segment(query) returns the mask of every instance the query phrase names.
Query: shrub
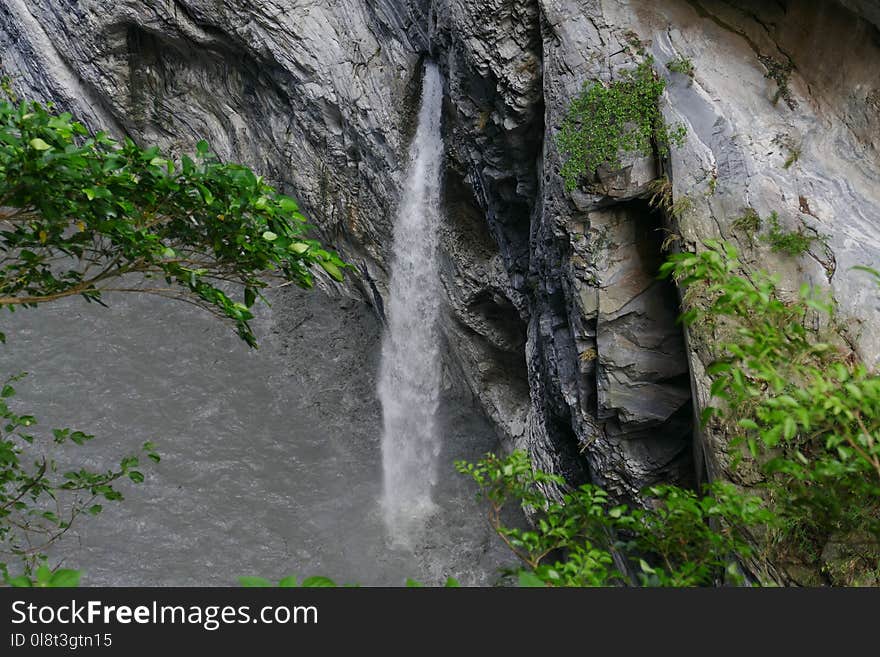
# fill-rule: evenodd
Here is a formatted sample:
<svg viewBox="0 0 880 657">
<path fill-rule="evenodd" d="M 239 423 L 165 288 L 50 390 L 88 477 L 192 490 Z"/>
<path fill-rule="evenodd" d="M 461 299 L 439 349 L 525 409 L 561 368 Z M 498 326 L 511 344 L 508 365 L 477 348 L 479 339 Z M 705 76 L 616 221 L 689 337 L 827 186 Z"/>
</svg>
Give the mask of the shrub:
<svg viewBox="0 0 880 657">
<path fill-rule="evenodd" d="M 794 231 L 787 231 L 781 226 L 778 215 L 775 211 L 771 213 L 769 220 L 770 228 L 768 233 L 763 239 L 770 244 L 771 248 L 774 252 L 782 252 L 794 257 L 801 255 L 807 252 L 817 237 L 806 233 L 801 229 Z"/>
<path fill-rule="evenodd" d="M 694 67 L 692 61 L 686 57 L 682 56 L 667 62 L 667 69 L 675 73 L 686 75 L 692 79 L 694 76 Z"/>
<path fill-rule="evenodd" d="M 618 80 L 606 85 L 596 82 L 585 85 L 583 92 L 573 99 L 556 139 L 557 144 L 565 159 L 560 172 L 569 191 L 576 188 L 582 176 L 591 176 L 600 165 L 620 166 L 620 154 L 635 152 L 650 156 L 655 143 L 662 154 L 668 152 L 670 144 L 682 144 L 685 132 L 684 126 L 671 127 L 666 124 L 659 109 L 658 103 L 665 88 L 665 81 L 657 75 L 652 66 L 653 61 L 650 57 L 633 69 L 624 71 Z"/>
<path fill-rule="evenodd" d="M 785 529 L 776 532 L 776 559 L 795 559 L 819 569 L 822 549 L 833 540 L 847 541 L 867 533 L 877 545 L 880 510 L 880 377 L 855 358 L 804 328 L 810 317 L 825 317 L 825 326 L 834 327 L 834 304 L 805 284 L 794 301 L 781 298 L 775 277 L 758 271 L 742 277 L 736 251 L 730 246 L 711 241 L 701 254 L 675 254 L 662 269 L 688 287 L 689 305 L 684 317 L 690 323 L 713 323 L 717 335 L 727 336 L 718 345 L 719 359 L 706 370 L 712 378 L 711 394 L 718 405 L 705 410 L 706 417 L 714 417 L 714 429 L 731 436 L 735 463 L 742 457 L 736 448 L 746 448 L 745 456 L 755 461 L 766 479 L 761 488 Z M 880 282 L 880 273 L 868 270 Z"/>
</svg>

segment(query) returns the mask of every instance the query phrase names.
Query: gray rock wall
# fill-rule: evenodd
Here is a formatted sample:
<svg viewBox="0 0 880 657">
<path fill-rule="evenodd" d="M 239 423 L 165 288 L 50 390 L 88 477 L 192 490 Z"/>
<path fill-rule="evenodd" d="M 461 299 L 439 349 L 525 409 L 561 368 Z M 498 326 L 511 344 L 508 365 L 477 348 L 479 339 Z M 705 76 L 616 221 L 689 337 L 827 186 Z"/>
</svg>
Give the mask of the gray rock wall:
<svg viewBox="0 0 880 657">
<path fill-rule="evenodd" d="M 705 464 L 711 476 L 728 476 L 724 437 L 700 433 L 692 450 L 692 413 L 708 402 L 704 367 L 712 358 L 712 337 L 697 330 L 684 337 L 675 322 L 676 291 L 654 279 L 664 243 L 692 249 L 711 236 L 738 243 L 748 267 L 773 270 L 792 293 L 806 279 L 834 293 L 847 325 L 841 337 L 872 365 L 880 362 L 880 312 L 872 286 L 850 267 L 880 263 L 880 73 L 880 7 L 869 0 L 782 2 L 702 0 L 418 0 L 251 2 L 227 0 L 1 0 L 0 5 L 0 62 L 23 93 L 67 106 L 92 125 L 185 151 L 204 136 L 222 156 L 248 163 L 300 200 L 324 237 L 360 268 L 343 292 L 362 295 L 382 310 L 394 208 L 419 89 L 420 61 L 428 55 L 440 62 L 449 89 L 445 117 L 448 162 L 442 272 L 450 308 L 443 324 L 449 348 L 447 383 L 466 383 L 510 446 L 527 447 L 536 463 L 576 482 L 591 478 L 625 498 L 635 498 L 644 485 L 659 481 L 689 482 Z M 686 143 L 668 158 L 634 157 L 573 193 L 563 190 L 554 138 L 570 101 L 586 81 L 609 82 L 638 61 L 640 48 L 653 56 L 669 85 L 661 104 L 668 121 L 688 126 Z M 746 207 L 766 216 L 776 210 L 784 226 L 822 236 L 803 257 L 782 256 L 732 225 Z M 662 174 L 672 180 L 674 200 L 690 198 L 690 208 L 672 222 L 646 203 L 648 185 Z M 775 99 L 780 86 L 766 75 L 772 61 L 791 68 L 788 98 Z M 669 72 L 664 64 L 682 55 L 693 62 L 695 78 Z"/>
<path fill-rule="evenodd" d="M 412 105 L 417 102 L 419 50 L 409 41 L 410 9 L 404 2 L 240 2 L 217 0 L 79 0 L 4 0 L 0 5 L 0 60 L 25 96 L 54 100 L 89 123 L 146 143 L 159 143 L 178 151 L 191 150 L 198 139 L 205 137 L 221 157 L 247 163 L 300 200 L 327 240 L 334 241 L 350 260 L 364 268 L 362 279 L 382 281 L 390 243 L 390 226 Z"/>
</svg>

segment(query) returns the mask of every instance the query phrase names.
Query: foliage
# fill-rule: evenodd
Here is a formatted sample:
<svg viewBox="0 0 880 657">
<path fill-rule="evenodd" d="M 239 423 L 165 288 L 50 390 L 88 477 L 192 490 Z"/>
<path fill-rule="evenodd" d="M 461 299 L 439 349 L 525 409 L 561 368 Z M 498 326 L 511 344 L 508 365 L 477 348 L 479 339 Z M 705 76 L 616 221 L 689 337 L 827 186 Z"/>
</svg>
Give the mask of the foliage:
<svg viewBox="0 0 880 657">
<path fill-rule="evenodd" d="M 34 587 L 47 588 L 70 588 L 79 586 L 82 572 L 70 569 L 57 569 L 53 571 L 46 565 L 42 563 L 33 575 L 25 574 L 14 577 L 9 577 L 7 571 L 3 572 L 5 582 L 9 587 L 24 588 Z"/>
<path fill-rule="evenodd" d="M 669 144 L 682 144 L 685 132 L 684 126 L 669 127 L 663 118 L 658 104 L 665 87 L 665 81 L 657 75 L 653 68 L 653 61 L 650 57 L 633 69 L 624 71 L 619 79 L 606 86 L 598 82 L 586 84 L 582 93 L 573 99 L 556 139 L 560 151 L 566 158 L 560 172 L 569 191 L 576 188 L 581 177 L 591 175 L 601 165 L 620 166 L 620 154 L 635 152 L 650 156 L 655 145 L 661 154 L 668 152 Z"/>
<path fill-rule="evenodd" d="M 673 198 L 673 189 L 671 181 L 666 176 L 662 176 L 649 183 L 647 190 L 649 197 L 649 204 L 653 207 L 662 210 L 667 216 L 671 217 L 680 218 L 694 209 L 694 201 L 688 195 L 683 195 L 676 199 Z"/>
<path fill-rule="evenodd" d="M 339 585 L 334 581 L 326 577 L 316 576 L 308 577 L 299 582 L 296 576 L 290 576 L 280 579 L 276 587 L 287 588 L 303 587 L 305 588 L 328 587 L 336 587 Z M 239 583 L 244 587 L 270 587 L 274 586 L 270 580 L 260 577 L 247 576 L 239 578 Z M 455 578 L 450 577 L 444 582 L 444 587 L 449 588 L 457 588 L 461 586 Z M 423 584 L 413 579 L 408 578 L 405 583 L 406 588 L 416 588 L 423 587 Z M 357 586 L 355 585 L 345 585 L 348 586 Z"/>
<path fill-rule="evenodd" d="M 278 581 L 277 587 L 286 588 L 294 588 L 298 587 L 309 588 L 313 588 L 336 587 L 337 585 L 334 581 L 328 578 L 319 576 L 307 577 L 300 582 L 296 576 L 287 576 Z M 247 576 L 238 578 L 241 586 L 254 588 L 265 587 L 272 587 L 273 585 L 269 580 L 260 577 Z"/>
<path fill-rule="evenodd" d="M 653 208 L 657 208 L 668 214 L 670 213 L 673 203 L 673 188 L 668 176 L 663 175 L 651 181 L 648 185 L 647 189 L 649 196 L 649 203 Z"/>
<path fill-rule="evenodd" d="M 459 472 L 469 475 L 478 484 L 480 496 L 488 503 L 488 522 L 525 567 L 518 571 L 520 585 L 528 586 L 603 586 L 615 584 L 653 586 L 688 586 L 713 584 L 726 578 L 741 580 L 735 557 L 749 554 L 751 547 L 734 528 L 766 523 L 770 518 L 759 497 L 741 495 L 729 484 L 716 484 L 705 497 L 673 486 L 659 486 L 649 489 L 652 505 L 644 509 L 613 504 L 604 490 L 588 484 L 566 494 L 561 503 L 546 498 L 540 489 L 547 484 L 564 485 L 562 478 L 533 470 L 525 453 L 518 450 L 505 459 L 490 454 L 475 464 L 462 462 L 456 464 Z M 511 502 L 520 504 L 533 518 L 533 527 L 526 529 L 507 527 L 502 520 L 502 510 Z M 635 576 L 619 571 L 615 566 L 615 553 L 631 564 Z"/>
<path fill-rule="evenodd" d="M 768 243 L 773 251 L 787 254 L 794 257 L 801 255 L 808 251 L 812 244 L 820 238 L 814 235 L 810 235 L 801 228 L 795 231 L 790 231 L 783 228 L 779 219 L 778 213 L 774 211 L 766 220 L 769 225 L 768 232 L 759 239 L 764 242 Z M 751 244 L 753 236 L 763 228 L 765 220 L 750 206 L 744 210 L 742 215 L 733 220 L 731 225 L 734 230 L 747 236 Z"/>
<path fill-rule="evenodd" d="M 766 69 L 765 78 L 773 80 L 777 85 L 777 89 L 773 99 L 773 103 L 777 104 L 781 97 L 784 101 L 791 110 L 797 109 L 797 103 L 793 96 L 789 86 L 790 77 L 793 70 L 793 65 L 791 61 L 781 62 L 768 56 L 761 55 L 758 59 L 763 64 Z"/>
<path fill-rule="evenodd" d="M 688 195 L 682 195 L 674 201 L 669 209 L 669 214 L 673 217 L 680 218 L 694 210 L 694 202 Z"/>
<path fill-rule="evenodd" d="M 763 239 L 770 244 L 772 250 L 776 252 L 782 252 L 794 257 L 801 255 L 808 251 L 813 242 L 817 240 L 817 237 L 806 233 L 800 228 L 796 231 L 788 231 L 781 226 L 778 215 L 775 211 L 771 213 L 769 220 L 770 227 L 767 235 Z"/>
<path fill-rule="evenodd" d="M 38 103 L 16 103 L 0 101 L 0 222 L 5 228 L 0 234 L 0 307 L 33 306 L 76 294 L 98 303 L 106 291 L 139 291 L 190 301 L 234 322 L 239 335 L 252 346 L 256 344 L 248 322 L 253 316 L 250 309 L 266 285 L 264 272 L 271 272 L 304 287 L 312 286 L 311 266 L 320 266 L 332 277 L 341 281 L 344 262 L 305 235 L 308 227 L 294 199 L 278 193 L 244 165 L 220 163 L 202 140 L 194 157 L 183 156 L 178 164 L 154 147 L 143 149 L 127 138 L 121 144 L 103 133 L 92 135 L 68 114 L 55 114 Z M 228 284 L 240 285 L 244 293 L 238 302 L 229 297 Z"/>
<path fill-rule="evenodd" d="M 694 67 L 692 61 L 686 57 L 682 56 L 672 60 L 667 63 L 667 69 L 675 73 L 686 75 L 692 79 L 694 76 Z"/>
<path fill-rule="evenodd" d="M 713 323 L 716 335 L 729 336 L 718 344 L 720 359 L 707 369 L 713 380 L 711 393 L 719 407 L 706 409 L 720 429 L 734 436 L 733 447 L 743 446 L 762 469 L 766 497 L 783 523 L 776 535 L 777 559 L 795 559 L 817 566 L 823 547 L 831 541 L 868 534 L 876 547 L 880 536 L 880 378 L 852 355 L 813 335 L 804 327 L 819 317 L 833 327 L 835 305 L 804 284 L 795 300 L 784 300 L 774 277 L 758 271 L 742 277 L 736 251 L 729 245 L 709 241 L 704 252 L 676 254 L 662 268 L 689 288 L 685 298 L 692 300 L 684 318 L 691 323 Z M 865 270 L 880 281 L 880 272 Z"/>
<path fill-rule="evenodd" d="M 598 351 L 593 347 L 586 347 L 579 357 L 579 360 L 586 363 L 594 361 L 598 358 Z"/>
<path fill-rule="evenodd" d="M 733 229 L 750 237 L 762 229 L 763 220 L 754 208 L 749 207 L 743 210 L 743 214 L 736 218 L 732 223 Z"/>
</svg>

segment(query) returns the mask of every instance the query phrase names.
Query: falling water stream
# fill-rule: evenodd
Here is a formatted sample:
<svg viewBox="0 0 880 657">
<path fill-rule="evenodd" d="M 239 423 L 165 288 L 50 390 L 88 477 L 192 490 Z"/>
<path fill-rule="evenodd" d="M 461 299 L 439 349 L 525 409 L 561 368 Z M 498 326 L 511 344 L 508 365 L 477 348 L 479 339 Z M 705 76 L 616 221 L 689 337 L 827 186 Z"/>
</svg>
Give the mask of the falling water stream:
<svg viewBox="0 0 880 657">
<path fill-rule="evenodd" d="M 394 258 L 391 271 L 388 325 L 384 337 L 378 391 L 383 413 L 382 459 L 383 463 L 383 508 L 386 524 L 393 542 L 408 545 L 424 522 L 436 509 L 431 495 L 437 479 L 437 462 L 441 447 L 436 420 L 440 390 L 440 351 L 437 322 L 440 305 L 440 292 L 437 251 L 443 142 L 441 134 L 442 80 L 435 64 L 426 63 L 417 131 L 410 147 L 409 166 L 394 228 Z"/>
</svg>

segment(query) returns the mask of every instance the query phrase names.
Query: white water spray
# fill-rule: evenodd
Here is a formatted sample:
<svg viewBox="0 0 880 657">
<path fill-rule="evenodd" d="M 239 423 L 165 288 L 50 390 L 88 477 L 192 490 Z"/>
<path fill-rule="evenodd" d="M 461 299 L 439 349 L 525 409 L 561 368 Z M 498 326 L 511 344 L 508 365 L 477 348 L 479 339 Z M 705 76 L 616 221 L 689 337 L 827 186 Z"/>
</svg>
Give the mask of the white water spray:
<svg viewBox="0 0 880 657">
<path fill-rule="evenodd" d="M 378 392 L 383 410 L 384 429 L 382 443 L 384 484 L 383 508 L 389 533 L 394 542 L 408 544 L 435 508 L 432 497 L 440 445 L 436 427 L 436 413 L 439 401 L 440 367 L 438 320 L 441 293 L 437 257 L 441 172 L 443 145 L 441 133 L 442 81 L 437 66 L 426 63 L 417 131 L 409 151 L 409 168 L 395 224 L 387 327 L 384 336 Z"/>
</svg>

